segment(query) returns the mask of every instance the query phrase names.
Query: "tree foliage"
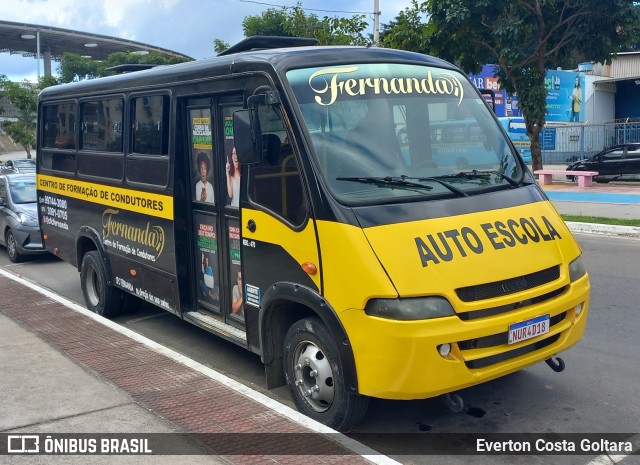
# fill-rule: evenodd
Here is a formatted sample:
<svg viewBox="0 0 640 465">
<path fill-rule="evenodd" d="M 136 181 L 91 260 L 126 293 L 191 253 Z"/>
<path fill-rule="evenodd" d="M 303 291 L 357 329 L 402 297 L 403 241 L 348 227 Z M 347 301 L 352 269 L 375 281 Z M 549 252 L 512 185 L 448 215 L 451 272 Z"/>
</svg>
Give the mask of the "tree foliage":
<svg viewBox="0 0 640 465">
<path fill-rule="evenodd" d="M 455 63 L 467 72 L 478 72 L 483 64 L 494 64 L 502 87 L 512 93 L 517 93 L 531 141 L 533 169 L 542 169 L 541 150 L 539 136 L 545 123 L 546 103 L 546 90 L 544 80 L 547 68 L 564 67 L 575 67 L 576 63 L 570 61 L 579 55 L 594 61 L 604 61 L 610 58 L 610 54 L 625 50 L 634 38 L 632 32 L 638 23 L 638 9 L 632 0 L 507 0 L 427 0 L 422 3 L 415 2 L 385 29 L 384 43 L 420 52 L 429 52 Z M 409 26 L 413 27 L 419 15 L 428 15 L 428 20 L 419 24 L 420 40 L 409 35 Z"/>
<path fill-rule="evenodd" d="M 220 39 L 216 38 L 215 40 L 214 38 L 214 49 L 216 53 L 220 53 L 229 48 L 230 44 Z"/>
<path fill-rule="evenodd" d="M 270 8 L 259 15 L 245 17 L 242 24 L 245 37 L 258 35 L 275 36 L 310 37 L 317 39 L 320 45 L 368 45 L 372 42 L 369 37 L 365 37 L 364 32 L 368 25 L 364 15 L 357 14 L 350 17 L 333 17 L 325 16 L 321 18 L 314 14 L 307 14 L 299 3 L 294 7 Z"/>
<path fill-rule="evenodd" d="M 416 0 L 412 0 L 411 6 L 406 8 L 398 14 L 395 20 L 387 24 L 381 24 L 380 45 L 384 47 L 411 51 L 428 54 L 430 51 L 428 40 L 429 36 L 426 20 L 426 15 L 424 9 Z"/>
<path fill-rule="evenodd" d="M 168 58 L 157 52 L 152 52 L 144 55 L 140 55 L 132 52 L 116 52 L 109 55 L 105 61 L 98 61 L 87 58 L 71 52 L 65 52 L 60 60 L 58 68 L 59 78 L 60 83 L 74 82 L 108 76 L 116 73 L 108 70 L 108 68 L 125 64 L 146 64 L 165 65 L 174 64 L 186 61 L 186 59 L 178 57 L 174 57 Z"/>
<path fill-rule="evenodd" d="M 7 133 L 13 140 L 24 148 L 27 154 L 27 158 L 31 158 L 31 150 L 35 145 L 36 140 L 35 127 L 38 92 L 44 88 L 57 83 L 56 79 L 49 76 L 40 79 L 37 85 L 26 80 L 20 83 L 10 82 L 5 75 L 0 75 L 0 94 L 8 99 L 18 112 L 18 121 L 5 121 L 4 128 Z"/>
</svg>

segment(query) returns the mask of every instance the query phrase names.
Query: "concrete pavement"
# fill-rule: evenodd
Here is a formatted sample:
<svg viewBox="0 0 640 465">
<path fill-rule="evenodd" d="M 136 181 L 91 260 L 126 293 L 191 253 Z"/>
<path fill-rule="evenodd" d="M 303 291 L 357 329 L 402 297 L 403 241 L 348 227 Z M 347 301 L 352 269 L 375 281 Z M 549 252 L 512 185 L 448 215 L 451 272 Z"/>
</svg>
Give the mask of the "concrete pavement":
<svg viewBox="0 0 640 465">
<path fill-rule="evenodd" d="M 175 463 L 178 454 L 180 463 L 207 464 L 252 464 L 303 463 L 326 464 L 398 464 L 392 460 L 219 373 L 95 314 L 0 268 L 0 453 L 0 463 L 70 463 L 95 463 L 95 455 L 107 451 L 111 461 L 136 464 Z M 93 444 L 96 448 L 80 455 L 39 455 L 21 453 L 22 449 L 48 452 L 56 446 L 61 454 L 69 451 L 73 441 L 87 447 Z"/>
</svg>

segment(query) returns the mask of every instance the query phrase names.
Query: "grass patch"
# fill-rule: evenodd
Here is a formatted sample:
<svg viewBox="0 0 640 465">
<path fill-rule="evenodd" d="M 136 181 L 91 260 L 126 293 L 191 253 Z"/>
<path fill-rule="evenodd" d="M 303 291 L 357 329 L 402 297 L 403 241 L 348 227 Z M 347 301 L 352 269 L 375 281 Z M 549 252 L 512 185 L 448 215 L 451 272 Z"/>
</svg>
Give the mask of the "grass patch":
<svg viewBox="0 0 640 465">
<path fill-rule="evenodd" d="M 615 225 L 631 226 L 640 227 L 640 219 L 619 219 L 603 217 L 591 216 L 569 215 L 564 214 L 560 216 L 562 216 L 565 221 L 572 222 L 596 223 L 600 224 Z"/>
</svg>

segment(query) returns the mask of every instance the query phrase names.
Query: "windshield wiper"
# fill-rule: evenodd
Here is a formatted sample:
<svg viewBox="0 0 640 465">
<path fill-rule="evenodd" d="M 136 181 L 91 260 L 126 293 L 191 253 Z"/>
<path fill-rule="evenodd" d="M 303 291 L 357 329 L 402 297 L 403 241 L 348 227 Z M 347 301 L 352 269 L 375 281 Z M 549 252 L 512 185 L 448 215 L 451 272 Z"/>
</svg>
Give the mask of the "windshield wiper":
<svg viewBox="0 0 640 465">
<path fill-rule="evenodd" d="M 522 184 L 517 181 L 509 176 L 501 172 L 493 170 L 474 170 L 470 171 L 465 171 L 454 174 L 440 176 L 440 177 L 451 178 L 468 178 L 466 179 L 483 178 L 488 176 L 491 174 L 497 175 L 506 181 L 514 187 L 518 187 Z"/>
<path fill-rule="evenodd" d="M 394 177 L 389 176 L 383 177 L 337 177 L 336 180 L 358 182 L 362 183 L 373 184 L 384 187 L 409 187 L 430 190 L 434 188 L 431 186 L 409 181 L 409 179 L 415 179 L 404 176 Z"/>
<path fill-rule="evenodd" d="M 430 190 L 434 188 L 420 183 L 426 181 L 435 182 L 443 186 L 460 197 L 468 197 L 468 194 L 445 181 L 434 177 L 412 177 L 405 175 L 401 175 L 396 177 L 386 176 L 388 177 L 338 177 L 337 180 L 342 180 L 376 184 L 382 186 L 395 186 L 412 187 Z"/>
</svg>

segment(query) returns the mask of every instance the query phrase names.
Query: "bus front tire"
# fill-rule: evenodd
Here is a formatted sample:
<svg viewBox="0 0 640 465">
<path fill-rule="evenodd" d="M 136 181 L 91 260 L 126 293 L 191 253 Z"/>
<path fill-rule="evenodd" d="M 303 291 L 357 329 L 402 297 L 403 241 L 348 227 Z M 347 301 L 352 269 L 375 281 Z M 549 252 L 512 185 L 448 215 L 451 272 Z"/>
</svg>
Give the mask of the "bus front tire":
<svg viewBox="0 0 640 465">
<path fill-rule="evenodd" d="M 107 318 L 114 317 L 120 313 L 122 302 L 122 295 L 121 291 L 109 285 L 105 266 L 101 256 L 98 251 L 90 251 L 85 254 L 82 260 L 81 271 L 81 285 L 86 306 L 91 311 Z"/>
<path fill-rule="evenodd" d="M 307 318 L 294 323 L 289 329 L 285 337 L 284 356 L 284 369 L 288 387 L 294 402 L 299 411 L 317 421 L 337 430 L 348 430 L 363 418 L 368 408 L 369 398 L 361 395 L 350 393 L 345 389 L 343 368 L 334 340 L 318 318 Z"/>
</svg>

